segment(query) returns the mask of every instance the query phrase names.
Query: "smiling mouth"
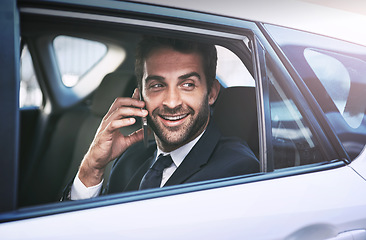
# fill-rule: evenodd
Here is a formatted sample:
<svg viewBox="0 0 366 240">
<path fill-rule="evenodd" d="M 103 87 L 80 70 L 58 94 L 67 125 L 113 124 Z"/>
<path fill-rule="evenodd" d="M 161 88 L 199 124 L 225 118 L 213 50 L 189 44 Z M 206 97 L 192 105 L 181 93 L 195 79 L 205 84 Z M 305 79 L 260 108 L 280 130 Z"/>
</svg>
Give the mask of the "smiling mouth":
<svg viewBox="0 0 366 240">
<path fill-rule="evenodd" d="M 178 121 L 182 119 L 183 119 L 189 115 L 190 114 L 183 114 L 181 115 L 176 115 L 172 116 L 164 115 L 159 116 L 165 120 L 170 121 Z"/>
</svg>

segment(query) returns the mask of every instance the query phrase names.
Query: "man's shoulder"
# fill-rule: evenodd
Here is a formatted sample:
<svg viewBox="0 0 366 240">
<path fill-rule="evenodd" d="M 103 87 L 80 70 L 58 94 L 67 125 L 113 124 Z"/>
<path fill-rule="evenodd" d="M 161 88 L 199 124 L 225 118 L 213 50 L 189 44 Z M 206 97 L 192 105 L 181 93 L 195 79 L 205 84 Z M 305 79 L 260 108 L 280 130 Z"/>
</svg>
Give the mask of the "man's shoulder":
<svg viewBox="0 0 366 240">
<path fill-rule="evenodd" d="M 237 176 L 255 173 L 259 172 L 260 168 L 259 162 L 254 154 L 248 146 L 245 141 L 238 138 L 232 137 L 228 137 L 220 136 L 213 149 L 209 154 L 207 161 L 202 165 L 201 165 L 199 170 L 189 178 L 186 182 L 191 182 L 216 179 Z M 200 159 L 194 159 L 195 162 Z"/>
<path fill-rule="evenodd" d="M 256 158 L 255 155 L 248 145 L 245 141 L 237 137 L 231 137 L 221 136 L 216 146 L 215 151 L 219 154 L 240 155 L 246 155 L 250 157 Z"/>
<path fill-rule="evenodd" d="M 221 137 L 217 144 L 209 162 L 213 165 L 219 166 L 227 171 L 233 173 L 233 176 L 258 172 L 259 170 L 259 162 L 256 156 L 245 141 L 241 139 L 234 137 Z"/>
<path fill-rule="evenodd" d="M 238 137 L 230 136 L 226 136 L 222 135 L 219 129 L 213 121 L 211 121 L 208 126 L 205 133 L 198 143 L 197 145 L 197 149 L 201 154 L 201 156 L 205 156 L 209 158 L 207 159 L 214 158 L 225 159 L 230 157 L 232 159 L 253 159 L 257 162 L 257 158 L 256 156 L 245 141 Z M 207 153 L 202 154 L 202 150 Z"/>
</svg>

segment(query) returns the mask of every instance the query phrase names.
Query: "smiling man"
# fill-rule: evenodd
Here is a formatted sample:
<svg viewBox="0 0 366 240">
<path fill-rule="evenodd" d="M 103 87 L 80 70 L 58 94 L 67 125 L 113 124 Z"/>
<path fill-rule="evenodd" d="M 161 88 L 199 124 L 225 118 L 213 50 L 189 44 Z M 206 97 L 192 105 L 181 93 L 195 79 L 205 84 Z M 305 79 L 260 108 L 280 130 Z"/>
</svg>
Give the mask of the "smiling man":
<svg viewBox="0 0 366 240">
<path fill-rule="evenodd" d="M 202 56 L 197 53 L 182 53 L 170 48 L 158 48 L 150 53 L 144 64 L 144 72 L 142 86 L 142 94 L 146 102 L 146 108 L 151 112 L 148 117 L 150 125 L 156 136 L 156 141 L 161 150 L 168 152 L 172 151 L 194 139 L 206 128 L 210 116 L 209 111 L 209 105 L 212 105 L 216 99 L 220 86 L 216 80 L 209 92 L 204 71 Z"/>
<path fill-rule="evenodd" d="M 117 158 L 112 170 L 106 193 L 111 193 L 166 186 L 233 176 L 259 172 L 259 164 L 255 156 L 245 142 L 232 138 L 222 137 L 211 118 L 211 107 L 215 102 L 220 90 L 220 83 L 215 79 L 216 71 L 217 53 L 214 45 L 190 42 L 181 40 L 152 37 L 146 37 L 140 43 L 137 50 L 136 63 L 136 74 L 138 82 L 138 87 L 131 98 L 117 98 L 103 119 L 92 143 L 82 162 L 78 173 L 73 182 L 69 196 L 73 200 L 94 197 L 100 194 L 105 167 L 111 161 Z M 141 129 L 127 136 L 122 135 L 118 129 L 135 124 L 135 117 L 147 117 L 148 123 L 154 134 L 155 141 L 146 149 L 141 143 L 143 136 L 143 130 Z"/>
</svg>

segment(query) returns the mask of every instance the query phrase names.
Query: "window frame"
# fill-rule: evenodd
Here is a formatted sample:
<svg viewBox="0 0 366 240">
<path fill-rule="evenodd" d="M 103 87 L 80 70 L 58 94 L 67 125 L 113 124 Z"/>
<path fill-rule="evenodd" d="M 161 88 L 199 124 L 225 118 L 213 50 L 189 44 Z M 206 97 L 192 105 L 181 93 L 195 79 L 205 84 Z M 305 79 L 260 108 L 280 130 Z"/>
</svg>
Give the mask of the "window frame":
<svg viewBox="0 0 366 240">
<path fill-rule="evenodd" d="M 361 66 L 365 64 L 366 58 L 366 50 L 365 46 L 313 33 L 304 32 L 294 29 L 266 24 L 266 27 L 278 43 L 283 52 L 292 64 L 294 68 L 311 92 L 314 98 L 319 105 L 328 123 L 329 132 L 333 131 L 337 137 L 339 144 L 335 141 L 333 142 L 339 151 L 344 153 L 345 159 L 352 162 L 360 154 L 364 147 L 365 135 L 365 126 L 361 124 L 364 119 L 364 107 L 361 102 L 358 104 L 352 104 L 352 100 L 362 96 L 361 90 L 364 85 L 356 86 L 362 78 L 364 70 Z M 344 110 L 349 113 L 349 107 L 357 106 L 354 110 L 360 115 L 356 126 L 349 123 L 347 117 L 342 115 L 343 110 L 339 110 L 337 105 L 334 101 L 332 92 L 319 77 L 319 73 L 314 67 L 306 55 L 311 52 L 327 56 L 340 64 L 339 69 L 343 68 L 345 77 L 331 77 L 332 81 L 331 85 L 338 84 L 335 82 L 338 78 L 342 83 L 346 79 L 350 80 L 350 87 Z M 323 59 L 319 65 L 323 71 L 323 64 L 327 64 Z M 283 39 L 284 34 L 289 37 Z M 351 115 L 355 116 L 355 111 Z"/>
<path fill-rule="evenodd" d="M 324 157 L 330 161 L 337 160 L 342 160 L 349 164 L 350 160 L 338 138 L 329 123 L 324 113 L 309 89 L 295 69 L 280 47 L 275 41 L 270 33 L 266 28 L 269 24 L 258 24 L 263 33 L 264 41 L 268 44 L 267 48 L 267 55 L 277 66 L 281 66 L 280 71 L 284 79 L 279 79 L 279 84 L 284 91 L 293 99 L 300 112 L 303 116 L 314 136 L 320 144 Z"/>
<path fill-rule="evenodd" d="M 337 159 L 345 161 L 346 163 L 350 163 L 351 161 L 343 146 L 329 122 L 322 109 L 306 84 L 289 59 L 274 38 L 269 29 L 272 27 L 279 27 L 271 24 L 261 24 L 260 27 L 262 30 L 272 48 L 278 57 L 277 61 L 281 62 L 288 73 L 289 77 L 293 79 L 293 89 L 299 89 L 298 94 L 294 91 L 286 91 L 296 94 L 295 99 L 297 100 L 296 104 L 303 115 L 308 119 L 312 132 L 316 137 L 323 147 L 323 152 L 326 156 L 326 159 Z M 283 88 L 287 88 L 288 86 L 281 84 Z"/>
<path fill-rule="evenodd" d="M 206 28 L 197 27 L 196 24 L 190 24 L 193 26 L 188 26 L 172 23 L 161 23 L 153 20 L 149 21 L 145 20 L 140 21 L 135 19 L 124 16 L 120 17 L 114 17 L 112 18 L 118 22 L 113 22 L 113 24 L 117 24 L 122 29 L 127 29 L 131 31 L 132 28 L 138 28 L 143 29 L 147 32 L 154 32 L 159 31 L 163 35 L 170 35 L 173 33 L 182 38 L 189 36 L 192 36 L 198 40 L 197 34 L 207 41 L 217 43 L 231 51 L 240 58 L 243 62 L 248 61 L 248 55 L 245 55 L 242 48 L 245 47 L 244 39 L 253 38 L 253 32 L 249 30 L 245 30 L 241 29 L 233 28 L 235 31 L 231 30 L 226 32 L 224 31 L 214 24 L 208 24 Z M 68 12 L 65 10 L 59 11 L 55 11 L 51 9 L 48 10 L 44 8 L 21 8 L 21 13 L 31 16 L 36 15 L 37 17 L 48 16 L 59 18 L 63 18 L 62 13 Z M 80 13 L 80 16 L 74 12 L 72 13 L 74 14 L 66 16 L 64 20 L 75 19 L 88 22 L 96 16 L 100 16 L 102 20 L 109 24 L 111 19 L 106 15 L 93 13 L 84 19 L 86 13 Z M 49 44 L 53 42 L 49 40 L 54 38 L 55 34 L 50 34 L 35 44 L 39 45 L 44 43 Z M 248 29 L 254 28 L 256 23 L 248 22 L 247 24 L 251 26 Z M 248 68 L 249 72 L 253 72 L 253 69 Z M 250 57 L 250 64 L 254 62 Z M 34 207 L 27 207 L 26 209 L 31 209 Z M 133 193 L 132 195 L 141 195 L 139 194 Z M 147 27 L 151 28 L 146 30 Z M 214 29 L 218 27 L 218 30 Z M 50 56 L 46 56 L 47 59 Z M 180 187 L 176 188 L 180 190 Z M 70 204 L 74 205 L 75 203 Z"/>
<path fill-rule="evenodd" d="M 259 137 L 263 139 L 259 141 L 264 145 L 260 145 L 260 152 L 264 156 L 261 163 L 262 171 L 268 173 L 280 170 L 283 171 L 283 169 L 274 169 L 273 155 L 272 132 L 269 93 L 269 84 L 266 69 L 269 61 L 276 68 L 271 70 L 276 71 L 276 75 L 281 77 L 277 80 L 278 84 L 287 95 L 287 97 L 291 98 L 302 115 L 314 138 L 318 144 L 324 159 L 330 162 L 340 159 L 345 159 L 340 157 L 330 143 L 327 135 L 318 121 L 319 121 L 312 113 L 311 108 L 302 92 L 297 84 L 296 80 L 297 76 L 292 75 L 293 70 L 292 66 L 281 57 L 281 51 L 279 51 L 270 36 L 262 26 L 260 23 L 259 26 L 262 32 L 256 35 L 257 54 L 256 58 L 258 62 L 256 72 L 261 75 L 257 77 L 259 86 L 257 90 L 257 101 L 263 117 L 259 118 L 264 122 L 261 123 L 262 130 Z M 298 167 L 292 167 L 284 169 L 290 170 Z M 306 90 L 309 95 L 308 89 L 301 89 L 301 90 Z"/>
</svg>

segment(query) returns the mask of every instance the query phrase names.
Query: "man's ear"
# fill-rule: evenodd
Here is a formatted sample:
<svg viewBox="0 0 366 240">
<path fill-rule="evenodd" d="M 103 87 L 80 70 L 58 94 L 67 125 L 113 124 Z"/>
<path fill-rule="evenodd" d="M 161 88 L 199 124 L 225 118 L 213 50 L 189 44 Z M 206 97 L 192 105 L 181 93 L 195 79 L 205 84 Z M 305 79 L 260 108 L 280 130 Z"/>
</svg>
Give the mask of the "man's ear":
<svg viewBox="0 0 366 240">
<path fill-rule="evenodd" d="M 213 105 L 215 102 L 219 94 L 221 86 L 218 80 L 216 78 L 213 82 L 211 89 L 211 90 L 208 97 L 209 99 L 208 98 L 209 105 Z"/>
</svg>

